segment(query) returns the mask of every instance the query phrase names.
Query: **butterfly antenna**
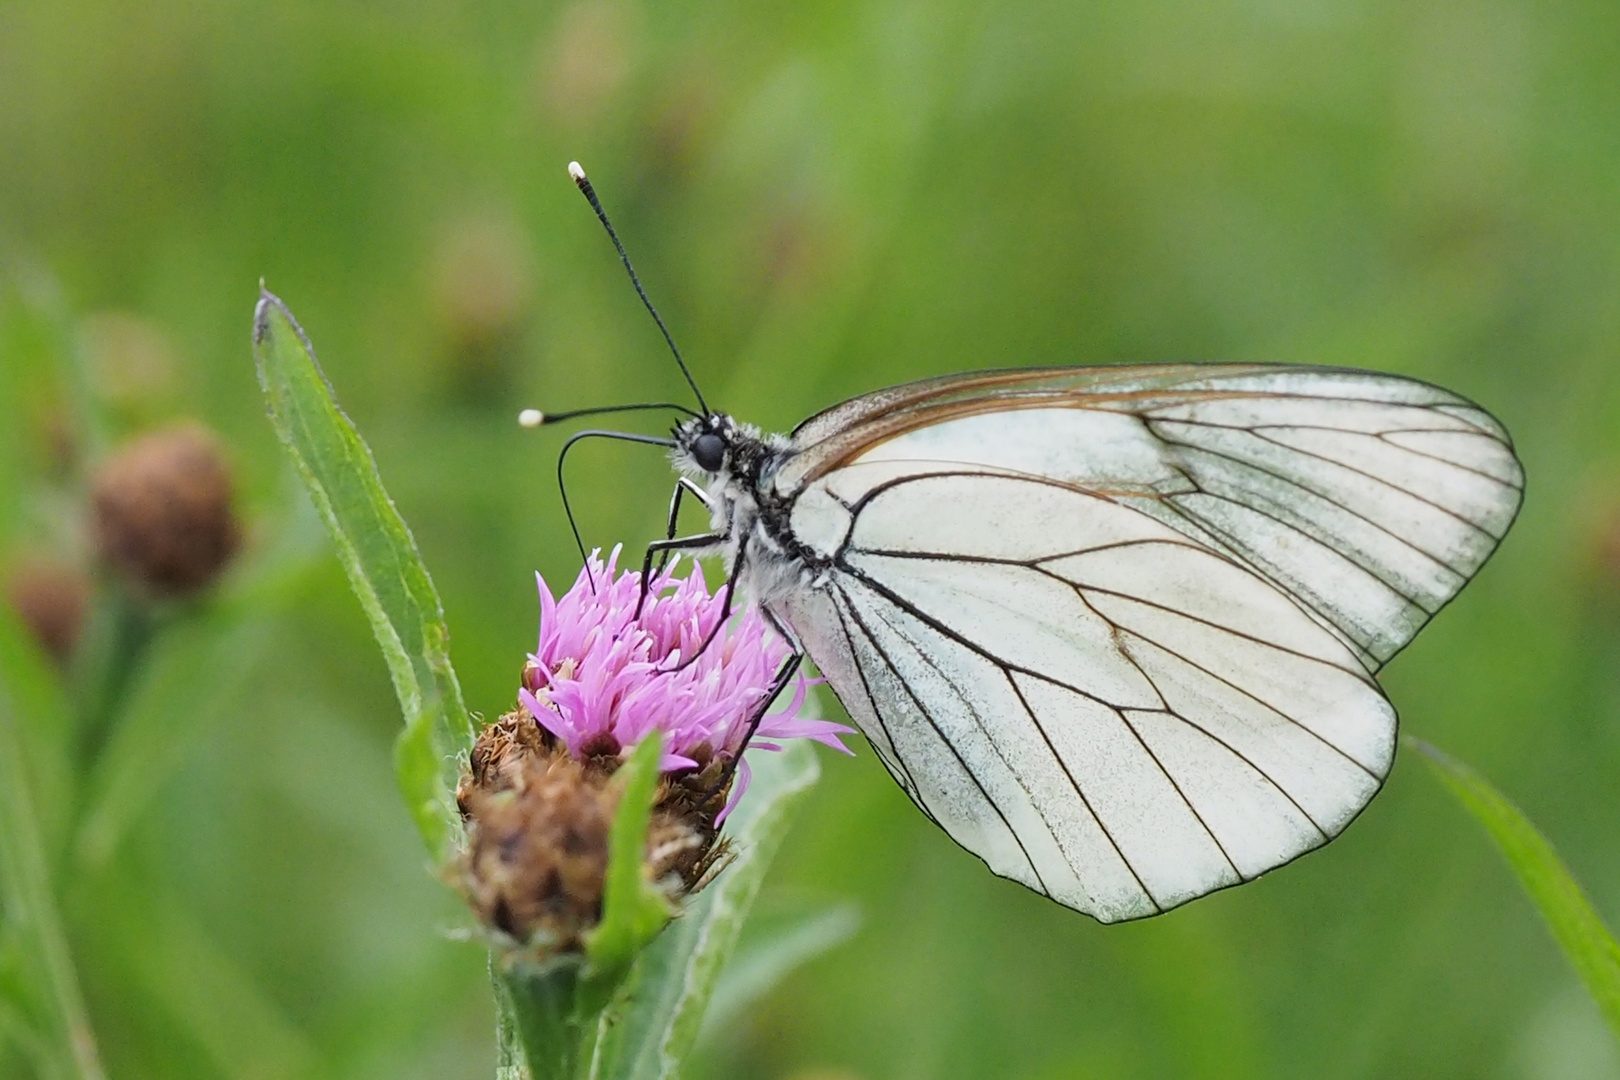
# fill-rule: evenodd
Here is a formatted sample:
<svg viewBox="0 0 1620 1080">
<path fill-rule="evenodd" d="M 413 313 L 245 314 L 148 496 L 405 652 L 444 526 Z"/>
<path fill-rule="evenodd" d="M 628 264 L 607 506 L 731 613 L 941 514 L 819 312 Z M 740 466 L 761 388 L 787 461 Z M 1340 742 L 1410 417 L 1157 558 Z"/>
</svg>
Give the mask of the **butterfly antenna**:
<svg viewBox="0 0 1620 1080">
<path fill-rule="evenodd" d="M 589 203 L 607 232 L 618 253 L 639 297 L 662 333 L 681 371 L 698 402 L 703 413 L 709 413 L 707 404 L 664 322 L 654 307 L 639 280 L 626 251 L 585 172 L 578 162 L 574 161 L 568 164 L 569 174 Z"/>
<path fill-rule="evenodd" d="M 631 411 L 658 410 L 677 411 L 693 417 L 701 415 L 688 407 L 673 403 L 659 402 L 585 408 L 556 413 L 548 413 L 538 409 L 530 408 L 521 410 L 518 416 L 518 423 L 525 428 L 535 428 L 582 417 Z"/>
<path fill-rule="evenodd" d="M 673 440 L 632 433 L 592 429 L 576 433 L 567 440 L 559 451 L 557 462 L 557 480 L 565 512 L 593 594 L 596 592 L 594 577 L 579 528 L 566 490 L 565 473 L 565 462 L 571 448 L 585 439 L 600 438 L 658 446 L 668 449 L 676 446 Z"/>
</svg>

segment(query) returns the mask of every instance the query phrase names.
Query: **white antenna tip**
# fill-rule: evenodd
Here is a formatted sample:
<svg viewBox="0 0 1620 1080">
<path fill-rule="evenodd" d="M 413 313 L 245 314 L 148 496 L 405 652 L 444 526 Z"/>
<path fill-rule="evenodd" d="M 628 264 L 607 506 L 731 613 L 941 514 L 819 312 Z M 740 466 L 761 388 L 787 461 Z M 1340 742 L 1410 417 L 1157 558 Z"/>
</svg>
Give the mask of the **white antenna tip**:
<svg viewBox="0 0 1620 1080">
<path fill-rule="evenodd" d="M 539 426 L 543 423 L 545 418 L 543 412 L 538 409 L 529 408 L 521 411 L 518 417 L 519 424 L 526 428 L 534 428 Z"/>
<path fill-rule="evenodd" d="M 571 178 L 577 183 L 586 179 L 586 175 L 581 165 L 576 161 L 571 161 L 568 166 L 568 172 Z"/>
</svg>

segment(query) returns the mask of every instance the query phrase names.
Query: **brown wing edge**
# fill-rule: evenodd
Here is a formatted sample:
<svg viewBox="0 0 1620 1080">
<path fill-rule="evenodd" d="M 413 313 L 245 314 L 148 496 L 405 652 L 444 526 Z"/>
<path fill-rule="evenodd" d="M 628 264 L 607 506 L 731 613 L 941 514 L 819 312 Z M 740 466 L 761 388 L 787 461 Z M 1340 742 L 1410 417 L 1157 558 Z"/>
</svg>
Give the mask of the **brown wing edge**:
<svg viewBox="0 0 1620 1080">
<path fill-rule="evenodd" d="M 1179 400 L 1265 396 L 1263 391 L 1209 387 L 1186 389 L 1187 384 L 1260 375 L 1308 374 L 1366 377 L 1422 387 L 1444 398 L 1441 403 L 1473 409 L 1495 422 L 1490 413 L 1466 398 L 1440 386 L 1399 374 L 1338 366 L 1248 363 L 1174 364 L 1020 368 L 977 371 L 925 379 L 859 395 L 817 413 L 792 430 L 793 457 L 776 477 L 777 491 L 787 494 L 839 467 L 876 444 L 917 429 L 959 417 L 1018 408 L 1054 407 L 1142 410 L 1172 394 Z M 1498 434 L 1511 450 L 1511 441 L 1497 423 Z"/>
</svg>

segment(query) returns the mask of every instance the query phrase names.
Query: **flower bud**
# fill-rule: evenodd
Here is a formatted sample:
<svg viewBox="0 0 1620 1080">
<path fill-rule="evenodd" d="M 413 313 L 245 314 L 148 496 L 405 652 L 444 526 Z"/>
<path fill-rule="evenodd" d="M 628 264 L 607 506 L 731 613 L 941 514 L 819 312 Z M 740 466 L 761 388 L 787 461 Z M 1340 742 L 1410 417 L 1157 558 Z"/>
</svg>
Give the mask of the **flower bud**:
<svg viewBox="0 0 1620 1080">
<path fill-rule="evenodd" d="M 46 651 L 58 662 L 65 663 L 77 645 L 83 627 L 89 600 L 89 582 L 82 571 L 65 563 L 46 558 L 30 557 L 13 567 L 6 584 L 6 597 L 13 609 Z"/>
<path fill-rule="evenodd" d="M 232 478 L 215 436 L 198 424 L 188 424 L 136 438 L 101 466 L 94 477 L 92 489 L 96 541 L 103 558 L 140 590 L 154 596 L 182 596 L 196 592 L 216 580 L 238 548 L 241 534 L 232 509 Z"/>
<path fill-rule="evenodd" d="M 1588 555 L 1587 561 L 1592 574 L 1602 586 L 1612 589 L 1620 587 L 1620 498 L 1611 498 L 1606 506 L 1602 506 L 1594 518 L 1587 541 Z"/>
<path fill-rule="evenodd" d="M 618 786 L 609 783 L 618 758 L 576 759 L 519 709 L 487 727 L 472 750 L 469 769 L 458 786 L 457 801 L 467 827 L 468 840 L 457 867 L 460 889 L 483 924 L 519 943 L 549 953 L 579 951 L 584 935 L 600 921 L 609 850 L 609 835 L 620 796 Z M 658 789 L 646 839 L 645 860 L 648 879 L 675 899 L 697 886 L 722 850 L 714 820 L 725 792 L 699 792 L 690 785 L 663 783 Z"/>
</svg>

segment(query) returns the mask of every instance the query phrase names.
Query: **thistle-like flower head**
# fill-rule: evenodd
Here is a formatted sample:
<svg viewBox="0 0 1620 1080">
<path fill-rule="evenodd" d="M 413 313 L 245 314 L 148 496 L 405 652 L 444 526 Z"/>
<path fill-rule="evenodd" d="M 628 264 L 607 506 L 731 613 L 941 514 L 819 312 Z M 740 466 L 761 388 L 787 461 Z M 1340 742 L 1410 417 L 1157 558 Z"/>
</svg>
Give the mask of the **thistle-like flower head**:
<svg viewBox="0 0 1620 1080">
<path fill-rule="evenodd" d="M 655 575 L 643 600 L 640 573 L 618 573 L 616 548 L 605 562 L 593 554 L 572 587 L 559 599 L 540 581 L 541 622 L 538 646 L 524 667 L 519 707 L 485 728 L 472 750 L 456 795 L 469 840 L 458 861 L 460 888 L 483 923 L 506 938 L 542 954 L 577 952 L 601 917 L 610 833 L 620 795 L 612 778 L 624 756 L 654 729 L 662 732 L 662 779 L 653 797 L 644 858 L 645 876 L 672 901 L 700 888 L 725 857 L 721 823 L 746 790 L 750 774 L 742 745 L 790 649 L 752 608 L 735 614 L 721 627 L 723 599 L 710 593 L 697 566 L 683 579 L 666 570 Z M 788 738 L 811 738 L 848 753 L 839 736 L 851 729 L 803 715 L 808 680 L 801 676 L 785 709 L 762 716 L 748 747 L 777 751 Z"/>
<path fill-rule="evenodd" d="M 635 571 L 617 572 L 618 547 L 603 562 L 594 552 L 571 588 L 558 600 L 537 574 L 541 609 L 539 641 L 524 670 L 520 701 L 537 722 L 578 759 L 619 755 L 656 727 L 664 732 L 664 772 L 698 769 L 716 758 L 736 758 L 751 721 L 790 650 L 754 608 L 734 614 L 705 649 L 703 645 L 722 615 L 722 597 L 711 593 L 697 564 L 685 578 L 674 577 L 675 565 L 653 575 L 640 614 L 641 574 Z M 808 738 L 848 753 L 839 736 L 852 730 L 842 725 L 801 715 L 809 682 L 801 674 L 787 707 L 763 716 L 749 746 L 778 751 L 784 738 Z M 721 820 L 742 795 L 749 778 L 743 761 Z"/>
</svg>

